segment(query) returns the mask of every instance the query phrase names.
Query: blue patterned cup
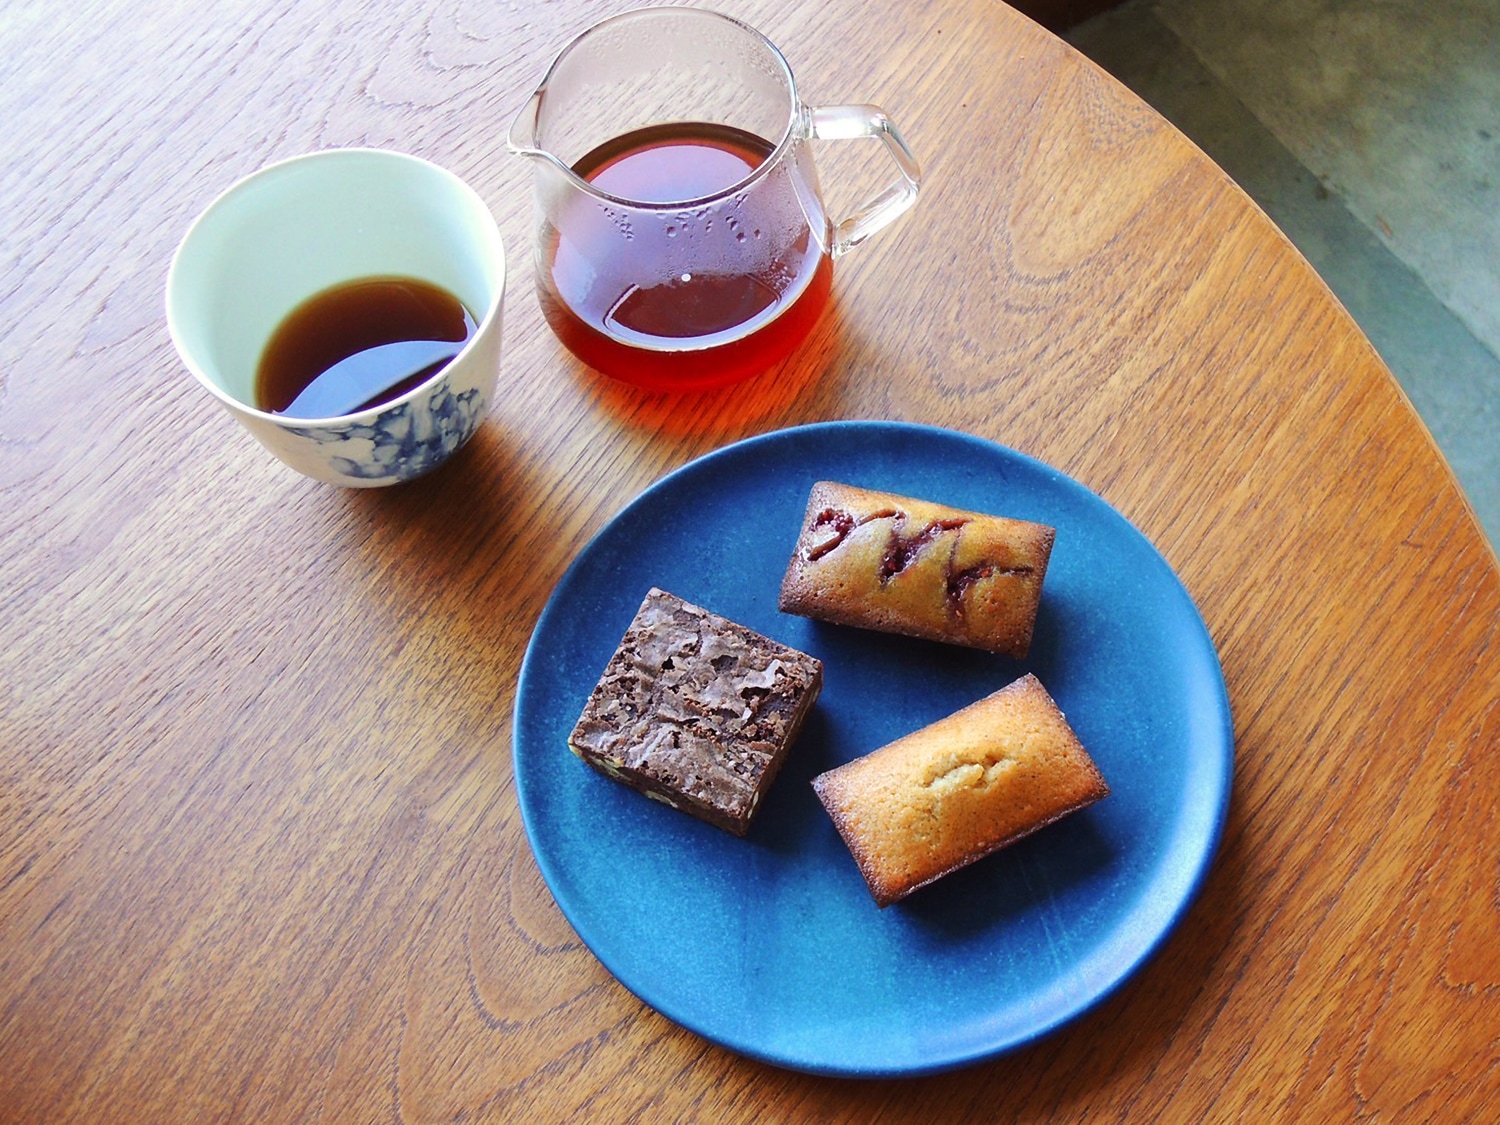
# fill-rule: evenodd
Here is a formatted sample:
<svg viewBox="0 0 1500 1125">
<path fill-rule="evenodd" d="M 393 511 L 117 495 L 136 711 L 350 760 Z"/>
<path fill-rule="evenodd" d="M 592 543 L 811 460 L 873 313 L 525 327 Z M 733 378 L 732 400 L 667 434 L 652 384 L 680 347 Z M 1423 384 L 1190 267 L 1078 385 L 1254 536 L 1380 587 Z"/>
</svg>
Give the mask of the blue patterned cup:
<svg viewBox="0 0 1500 1125">
<path fill-rule="evenodd" d="M 168 278 L 165 311 L 172 340 L 189 371 L 265 446 L 291 468 L 317 480 L 354 487 L 376 487 L 413 479 L 445 462 L 473 435 L 489 409 L 498 377 L 505 264 L 501 239 L 493 216 L 478 195 L 454 174 L 418 158 L 385 150 L 343 149 L 312 153 L 263 168 L 225 191 L 192 225 L 175 255 Z M 477 320 L 477 329 L 457 356 L 417 386 L 374 407 L 335 417 L 304 419 L 257 408 L 254 383 L 262 352 L 277 327 L 306 299 L 340 284 L 372 276 L 405 276 L 435 284 L 456 296 Z"/>
</svg>

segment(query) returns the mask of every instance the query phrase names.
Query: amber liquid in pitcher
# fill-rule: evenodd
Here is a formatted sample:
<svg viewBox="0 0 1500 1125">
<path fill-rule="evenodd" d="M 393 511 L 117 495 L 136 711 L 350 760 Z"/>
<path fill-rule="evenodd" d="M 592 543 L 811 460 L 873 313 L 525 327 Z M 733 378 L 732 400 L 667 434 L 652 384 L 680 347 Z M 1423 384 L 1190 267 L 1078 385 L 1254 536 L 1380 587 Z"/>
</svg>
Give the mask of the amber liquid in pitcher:
<svg viewBox="0 0 1500 1125">
<path fill-rule="evenodd" d="M 808 333 L 826 304 L 831 288 L 831 258 L 807 225 L 790 189 L 778 192 L 763 184 L 746 193 L 744 209 L 707 218 L 707 208 L 662 209 L 647 220 L 612 217 L 593 200 L 583 200 L 544 235 L 539 288 L 542 308 L 554 332 L 574 354 L 597 370 L 639 385 L 660 389 L 702 388 L 735 381 L 779 363 Z M 721 193 L 759 167 L 774 150 L 770 142 L 740 129 L 707 123 L 674 123 L 634 131 L 609 141 L 575 163 L 574 172 L 606 194 L 641 203 L 687 202 Z M 787 219 L 792 213 L 800 220 L 800 232 Z"/>
<path fill-rule="evenodd" d="M 281 322 L 262 353 L 255 385 L 256 407 L 266 411 L 299 418 L 327 418 L 357 413 L 391 401 L 420 385 L 458 355 L 478 326 L 458 297 L 429 282 L 399 275 L 359 278 L 324 290 L 300 304 Z"/>
</svg>

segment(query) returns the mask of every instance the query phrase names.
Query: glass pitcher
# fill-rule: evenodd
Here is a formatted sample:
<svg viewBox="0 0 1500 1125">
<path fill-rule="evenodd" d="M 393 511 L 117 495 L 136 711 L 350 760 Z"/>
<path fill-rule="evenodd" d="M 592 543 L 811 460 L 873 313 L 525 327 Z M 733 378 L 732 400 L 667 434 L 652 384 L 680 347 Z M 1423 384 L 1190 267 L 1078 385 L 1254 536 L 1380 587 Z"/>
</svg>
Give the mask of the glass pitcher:
<svg viewBox="0 0 1500 1125">
<path fill-rule="evenodd" d="M 606 374 L 649 388 L 679 390 L 719 386 L 762 372 L 787 356 L 815 325 L 831 291 L 833 261 L 912 206 L 918 191 L 921 171 L 899 131 L 879 108 L 867 105 L 808 108 L 798 97 L 790 67 L 778 49 L 759 32 L 729 17 L 696 8 L 645 8 L 604 20 L 563 49 L 510 129 L 508 147 L 535 164 L 535 260 L 540 304 L 553 331 L 580 360 Z M 896 164 L 896 179 L 845 218 L 827 215 L 810 151 L 811 140 L 879 139 Z"/>
</svg>

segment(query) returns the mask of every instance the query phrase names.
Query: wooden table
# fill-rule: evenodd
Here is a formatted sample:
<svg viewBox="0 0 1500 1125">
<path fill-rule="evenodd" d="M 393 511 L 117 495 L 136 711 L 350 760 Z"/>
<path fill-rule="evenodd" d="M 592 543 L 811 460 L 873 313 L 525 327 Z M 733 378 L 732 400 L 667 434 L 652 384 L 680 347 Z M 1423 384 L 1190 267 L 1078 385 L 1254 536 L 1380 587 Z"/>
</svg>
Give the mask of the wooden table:
<svg viewBox="0 0 1500 1125">
<path fill-rule="evenodd" d="M 1500 1094 L 1500 755 L 1500 570 L 1448 468 L 1381 361 L 1319 279 L 1239 190 L 1156 114 L 1054 38 L 993 0 L 720 2 L 783 45 L 811 102 L 878 100 L 903 127 L 927 174 L 917 211 L 839 263 L 836 304 L 794 363 L 732 393 L 682 399 L 615 386 L 577 367 L 543 326 L 529 273 L 529 170 L 503 151 L 503 129 L 561 43 L 622 2 L 252 1 L 210 9 L 101 2 L 19 5 L 0 13 L 5 260 L 0 345 L 0 1115 L 6 1122 L 1175 1122 L 1476 1121 Z M 519 659 L 549 591 L 585 541 L 640 490 L 672 468 L 735 439 L 795 423 L 836 418 L 919 420 L 982 435 L 1046 460 L 1101 493 L 1157 544 L 1198 603 L 1220 653 L 1235 716 L 1238 764 L 1227 831 L 1207 888 L 1160 955 L 1092 1013 L 1024 1051 L 950 1074 L 900 1081 L 823 1080 L 743 1060 L 685 1032 L 634 999 L 577 943 L 540 879 L 522 832 L 512 781 L 509 726 Z M 312 149 L 359 144 L 411 150 L 464 175 L 495 209 L 512 258 L 501 395 L 465 455 L 426 480 L 373 494 L 305 481 L 269 458 L 184 372 L 167 340 L 160 297 L 171 252 L 192 217 L 225 185 L 266 162 Z"/>
</svg>

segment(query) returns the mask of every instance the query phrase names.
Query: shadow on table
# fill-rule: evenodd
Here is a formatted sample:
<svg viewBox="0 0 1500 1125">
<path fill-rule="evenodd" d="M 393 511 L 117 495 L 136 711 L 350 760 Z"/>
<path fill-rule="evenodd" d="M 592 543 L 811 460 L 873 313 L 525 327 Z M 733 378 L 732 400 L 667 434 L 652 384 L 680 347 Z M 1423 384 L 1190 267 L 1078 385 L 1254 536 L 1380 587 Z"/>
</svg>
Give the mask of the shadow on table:
<svg viewBox="0 0 1500 1125">
<path fill-rule="evenodd" d="M 495 657 L 509 653 L 517 658 L 551 585 L 535 579 L 535 575 L 561 572 L 574 545 L 558 528 L 547 534 L 539 533 L 556 479 L 526 460 L 498 426 L 489 421 L 449 463 L 420 478 L 386 489 L 345 490 L 340 494 L 351 516 L 367 529 L 360 548 L 384 569 L 383 582 L 402 585 L 392 595 L 408 602 L 402 614 L 419 614 L 428 626 L 445 622 L 444 635 L 454 646 L 466 649 L 467 677 L 493 663 L 506 681 L 514 676 L 514 665 Z M 470 681 L 467 692 L 486 690 Z"/>
</svg>

